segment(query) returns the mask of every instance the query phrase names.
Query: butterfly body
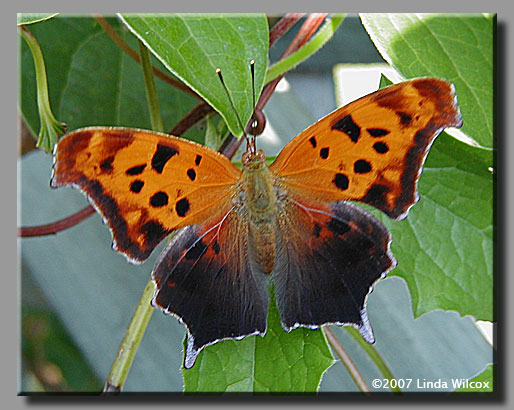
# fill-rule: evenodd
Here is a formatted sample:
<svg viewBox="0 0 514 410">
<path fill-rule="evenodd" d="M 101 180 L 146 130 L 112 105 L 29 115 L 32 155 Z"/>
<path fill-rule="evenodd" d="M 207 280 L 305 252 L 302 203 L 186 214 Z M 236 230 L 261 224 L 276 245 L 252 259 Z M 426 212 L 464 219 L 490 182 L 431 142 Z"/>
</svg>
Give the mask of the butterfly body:
<svg viewBox="0 0 514 410">
<path fill-rule="evenodd" d="M 256 153 L 251 155 L 246 154 L 243 158 L 243 170 L 241 180 L 242 197 L 244 202 L 244 206 L 248 208 L 249 222 L 249 240 L 253 242 L 252 246 L 255 250 L 255 261 L 263 270 L 267 275 L 272 272 L 275 261 L 276 250 L 275 237 L 275 231 L 277 211 L 277 205 L 276 191 L 274 185 L 274 179 L 266 163 L 264 154 L 261 150 Z"/>
<path fill-rule="evenodd" d="M 166 313 L 177 316 L 187 327 L 189 334 L 184 366 L 190 368 L 203 348 L 220 340 L 266 333 L 269 285 L 273 285 L 283 328 L 288 331 L 300 326 L 314 329 L 328 323 L 355 326 L 366 341 L 373 343 L 374 337 L 366 312 L 366 299 L 374 283 L 397 265 L 390 249 L 392 237 L 383 224 L 366 211 L 349 201 L 358 201 L 374 206 L 392 218 L 403 219 L 418 199 L 417 186 L 425 158 L 435 138 L 446 127 L 462 125 L 453 85 L 443 80 L 432 78 L 420 78 L 387 87 L 336 110 L 308 128 L 288 143 L 268 168 L 263 152 L 251 148 L 243 157 L 243 171 L 239 170 L 225 157 L 201 145 L 164 134 L 123 128 L 92 127 L 74 131 L 63 138 L 55 148 L 52 187 L 71 185 L 82 190 L 101 214 L 113 233 L 113 246 L 135 264 L 144 261 L 159 242 L 171 233 L 176 233 L 156 262 L 152 275 L 156 288 L 152 304 Z"/>
</svg>

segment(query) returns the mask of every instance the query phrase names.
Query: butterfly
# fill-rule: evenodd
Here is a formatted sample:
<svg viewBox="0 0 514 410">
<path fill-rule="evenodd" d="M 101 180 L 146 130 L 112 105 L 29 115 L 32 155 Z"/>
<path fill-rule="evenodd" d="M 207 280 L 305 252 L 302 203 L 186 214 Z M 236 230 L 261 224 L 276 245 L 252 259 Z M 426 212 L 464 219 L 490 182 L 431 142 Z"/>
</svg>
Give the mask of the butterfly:
<svg viewBox="0 0 514 410">
<path fill-rule="evenodd" d="M 242 171 L 233 165 L 226 157 L 204 146 L 173 136 L 143 130 L 111 127 L 92 127 L 76 130 L 63 137 L 55 147 L 51 187 L 70 185 L 84 192 L 108 225 L 113 235 L 113 248 L 125 255 L 131 263 L 142 263 L 166 236 L 175 234 L 156 262 L 151 275 L 156 287 L 152 305 L 177 318 L 187 326 L 188 336 L 184 367 L 191 368 L 204 347 L 228 338 L 241 339 L 250 335 L 265 335 L 270 287 L 272 283 L 283 329 L 288 332 L 300 326 L 315 329 L 325 324 L 350 325 L 356 327 L 367 342 L 374 343 L 374 335 L 366 313 L 366 300 L 375 282 L 397 265 L 390 248 L 391 235 L 382 223 L 368 212 L 349 201 L 357 201 L 371 205 L 397 221 L 403 219 L 418 199 L 417 184 L 426 157 L 435 138 L 446 127 L 461 127 L 462 121 L 453 85 L 440 78 L 418 78 L 384 88 L 334 111 L 302 132 L 288 143 L 269 167 L 263 153 L 251 143 L 242 158 Z"/>
</svg>

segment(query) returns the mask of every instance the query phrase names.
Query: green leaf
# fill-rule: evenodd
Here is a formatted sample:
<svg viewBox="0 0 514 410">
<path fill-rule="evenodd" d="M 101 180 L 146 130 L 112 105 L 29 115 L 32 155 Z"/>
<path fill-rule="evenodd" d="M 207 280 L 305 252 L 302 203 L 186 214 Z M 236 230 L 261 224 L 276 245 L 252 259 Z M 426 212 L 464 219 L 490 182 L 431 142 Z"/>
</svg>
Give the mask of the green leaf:
<svg viewBox="0 0 514 410">
<path fill-rule="evenodd" d="M 217 150 L 217 147 L 219 147 L 221 142 L 221 137 L 216 126 L 213 121 L 209 114 L 205 119 L 206 127 L 205 136 L 205 140 L 204 145 L 212 149 Z"/>
<path fill-rule="evenodd" d="M 65 17 L 59 16 L 40 24 L 32 26 L 31 31 L 38 40 L 45 56 L 49 88 L 50 102 L 57 117 L 67 123 L 69 130 L 85 126 L 121 126 L 151 129 L 150 118 L 145 97 L 145 90 L 141 66 L 123 53 L 120 49 L 107 35 L 93 18 L 85 17 Z M 156 86 L 165 129 L 169 130 L 195 105 L 198 100 L 178 90 L 161 80 L 156 78 Z M 39 117 L 36 104 L 35 83 L 35 76 L 29 48 L 21 43 L 21 88 L 20 97 L 22 114 L 31 130 L 37 130 L 39 126 Z M 137 51 L 137 40 L 129 33 L 118 33 Z M 119 29 L 119 22 L 115 19 L 107 19 L 112 26 Z M 153 64 L 164 69 L 157 60 L 153 58 Z M 197 133 L 197 140 L 201 139 L 200 133 Z"/>
<path fill-rule="evenodd" d="M 482 392 L 493 392 L 493 380 L 494 366 L 489 364 L 486 369 L 475 377 L 473 379 L 469 380 L 454 391 L 459 393 L 464 392 L 468 393 L 473 392 L 473 393 Z M 459 381 L 462 382 L 462 380 Z"/>
<path fill-rule="evenodd" d="M 264 337 L 251 336 L 240 341 L 226 340 L 205 348 L 200 354 L 194 367 L 188 371 L 183 369 L 185 392 L 228 392 L 232 391 L 245 392 L 316 392 L 320 384 L 322 375 L 334 362 L 333 358 L 324 335 L 320 329 L 314 331 L 303 328 L 299 328 L 287 333 L 282 329 L 274 297 L 270 298 L 267 333 Z"/>
<path fill-rule="evenodd" d="M 242 131 L 233 108 L 216 73 L 217 68 L 221 68 L 224 81 L 230 93 L 244 127 L 249 120 L 253 111 L 252 81 L 249 65 L 251 59 L 255 60 L 255 90 L 257 99 L 262 89 L 267 62 L 267 55 L 269 42 L 267 21 L 265 15 L 212 15 L 174 14 L 166 15 L 122 14 L 121 18 L 133 33 L 140 38 L 166 67 L 186 84 L 200 95 L 224 118 L 233 134 L 239 136 Z"/>
<path fill-rule="evenodd" d="M 18 26 L 31 24 L 50 19 L 54 17 L 60 13 L 18 13 L 17 18 L 17 24 Z"/>
<path fill-rule="evenodd" d="M 479 15 L 393 14 L 362 14 L 361 18 L 364 26 L 383 57 L 406 78 L 425 76 L 433 76 L 445 78 L 455 84 L 460 105 L 464 120 L 462 131 L 484 147 L 492 147 L 493 143 L 493 28 L 495 24 L 495 16 Z"/>
<path fill-rule="evenodd" d="M 32 54 L 35 71 L 37 95 L 37 104 L 41 125 L 37 142 L 37 147 L 41 147 L 47 152 L 51 152 L 59 137 L 65 133 L 66 125 L 56 119 L 51 109 L 48 92 L 48 87 L 45 63 L 41 49 L 36 39 L 27 28 L 22 27 L 17 30 L 26 42 Z"/>
<path fill-rule="evenodd" d="M 398 223 L 381 218 L 393 235 L 392 251 L 401 262 L 391 274 L 403 277 L 407 282 L 411 295 L 414 315 L 419 316 L 435 309 L 454 310 L 463 315 L 471 315 L 480 320 L 493 320 L 492 268 L 493 252 L 493 193 L 492 174 L 487 170 L 492 163 L 492 155 L 490 151 L 469 146 L 442 133 L 435 142 L 427 161 L 419 185 L 420 201 L 411 210 L 407 219 Z"/>
</svg>

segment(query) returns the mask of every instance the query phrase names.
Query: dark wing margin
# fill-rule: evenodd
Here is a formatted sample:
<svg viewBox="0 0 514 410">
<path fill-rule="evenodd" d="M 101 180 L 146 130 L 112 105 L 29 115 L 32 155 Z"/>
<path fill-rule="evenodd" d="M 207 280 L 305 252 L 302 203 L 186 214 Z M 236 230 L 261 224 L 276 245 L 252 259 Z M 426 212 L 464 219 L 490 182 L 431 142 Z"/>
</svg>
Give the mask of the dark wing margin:
<svg viewBox="0 0 514 410">
<path fill-rule="evenodd" d="M 366 312 L 366 299 L 375 281 L 386 276 L 388 271 L 396 266 L 396 261 L 390 250 L 391 236 L 383 224 L 370 214 L 359 207 L 343 201 L 326 204 L 306 205 L 289 198 L 281 204 L 279 212 L 288 217 L 278 218 L 277 234 L 277 260 L 273 273 L 277 303 L 283 328 L 287 331 L 301 326 L 313 329 L 325 324 L 352 325 L 357 328 L 368 343 L 374 343 L 374 337 Z"/>
<path fill-rule="evenodd" d="M 175 315 L 186 325 L 188 332 L 188 339 L 184 366 L 187 370 L 193 366 L 200 351 L 206 346 L 228 338 L 238 339 L 257 334 L 264 335 L 266 331 L 266 323 L 268 304 L 268 281 L 264 274 L 256 271 L 249 260 L 248 249 L 248 225 L 237 210 L 230 210 L 221 217 L 212 219 L 204 224 L 185 227 L 177 233 L 156 262 L 152 275 L 156 288 L 152 304 L 167 314 Z"/>
</svg>

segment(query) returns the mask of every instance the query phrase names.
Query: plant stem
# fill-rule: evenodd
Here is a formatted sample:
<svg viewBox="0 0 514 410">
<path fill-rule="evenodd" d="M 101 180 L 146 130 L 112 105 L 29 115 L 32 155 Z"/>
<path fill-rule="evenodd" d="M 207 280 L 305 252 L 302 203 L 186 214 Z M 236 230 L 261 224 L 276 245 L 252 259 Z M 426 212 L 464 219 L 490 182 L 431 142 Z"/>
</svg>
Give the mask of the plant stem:
<svg viewBox="0 0 514 410">
<path fill-rule="evenodd" d="M 343 14 L 333 15 L 331 20 L 327 21 L 317 34 L 313 37 L 311 41 L 301 48 L 284 59 L 268 68 L 268 70 L 266 74 L 265 83 L 266 84 L 293 68 L 301 62 L 320 49 L 334 34 L 339 25 L 341 24 L 344 18 Z"/>
<path fill-rule="evenodd" d="M 164 128 L 159 108 L 159 103 L 152 71 L 152 67 L 150 58 L 150 54 L 148 50 L 141 40 L 138 39 L 143 75 L 145 84 L 146 96 L 151 120 L 152 130 L 160 132 L 164 132 Z"/>
<path fill-rule="evenodd" d="M 322 328 L 325 335 L 328 341 L 336 353 L 354 381 L 361 392 L 368 394 L 370 393 L 370 389 L 359 370 L 357 368 L 347 352 L 332 331 L 328 326 L 323 326 Z"/>
<path fill-rule="evenodd" d="M 385 362 L 380 355 L 373 346 L 369 344 L 364 340 L 360 334 L 357 329 L 350 327 L 345 328 L 348 332 L 357 342 L 368 355 L 375 364 L 384 377 L 389 380 L 394 379 L 394 376 L 389 368 Z M 401 394 L 401 389 L 397 387 L 391 389 L 394 393 Z"/>
<path fill-rule="evenodd" d="M 305 13 L 288 13 L 281 18 L 270 30 L 269 37 L 269 45 L 270 47 L 292 27 Z"/>
<path fill-rule="evenodd" d="M 153 308 L 150 302 L 153 296 L 154 290 L 154 285 L 152 280 L 150 279 L 147 284 L 140 299 L 121 343 L 104 387 L 104 393 L 118 393 L 122 390 L 134 358 L 150 319 L 153 312 Z"/>
<path fill-rule="evenodd" d="M 95 209 L 90 205 L 81 210 L 67 217 L 55 222 L 44 225 L 37 226 L 31 227 L 22 227 L 18 228 L 18 237 L 27 237 L 51 235 L 76 225 L 77 224 L 91 215 L 95 213 Z"/>
<path fill-rule="evenodd" d="M 214 109 L 208 103 L 204 102 L 200 102 L 192 108 L 190 112 L 185 115 L 174 127 L 169 133 L 170 134 L 176 136 L 180 136 L 195 124 L 203 119 L 208 114 L 214 111 Z"/>
</svg>

